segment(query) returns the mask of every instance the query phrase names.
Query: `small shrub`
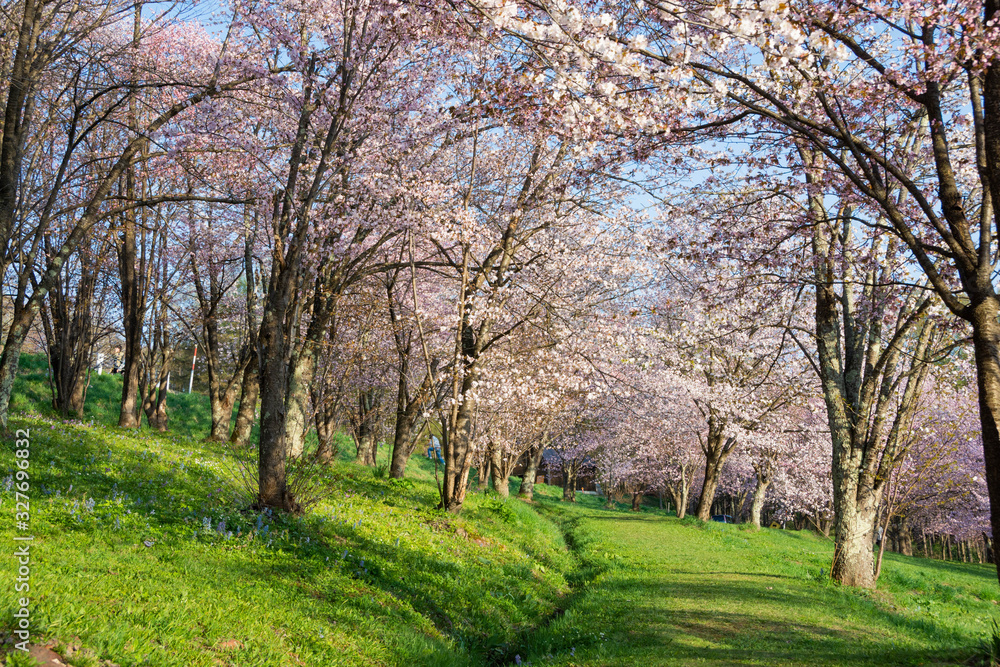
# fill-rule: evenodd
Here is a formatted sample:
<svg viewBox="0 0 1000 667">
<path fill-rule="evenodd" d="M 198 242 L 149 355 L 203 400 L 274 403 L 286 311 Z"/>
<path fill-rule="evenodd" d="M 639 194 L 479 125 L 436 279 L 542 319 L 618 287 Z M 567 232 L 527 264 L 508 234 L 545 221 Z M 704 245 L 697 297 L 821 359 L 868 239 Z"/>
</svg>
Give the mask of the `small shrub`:
<svg viewBox="0 0 1000 667">
<path fill-rule="evenodd" d="M 37 667 L 37 661 L 26 652 L 20 650 L 16 650 L 7 655 L 5 663 L 7 667 Z"/>
<path fill-rule="evenodd" d="M 491 514 L 500 520 L 507 523 L 514 523 L 517 519 L 516 513 L 508 505 L 506 501 L 498 497 L 486 497 L 481 504 L 483 510 Z"/>
</svg>

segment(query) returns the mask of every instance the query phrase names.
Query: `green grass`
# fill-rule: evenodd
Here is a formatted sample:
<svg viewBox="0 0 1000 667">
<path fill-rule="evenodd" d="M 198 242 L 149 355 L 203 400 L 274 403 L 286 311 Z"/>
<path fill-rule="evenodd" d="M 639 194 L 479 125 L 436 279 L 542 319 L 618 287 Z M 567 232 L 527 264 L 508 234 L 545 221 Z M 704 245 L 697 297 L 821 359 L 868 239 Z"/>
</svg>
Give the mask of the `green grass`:
<svg viewBox="0 0 1000 667">
<path fill-rule="evenodd" d="M 607 510 L 602 499 L 578 493 L 578 504 L 560 503 L 561 489 L 537 484 L 535 505 L 472 493 L 460 518 L 434 510 L 437 499 L 433 462 L 417 451 L 402 482 L 352 462 L 353 448 L 345 437 L 337 459 L 322 476 L 327 498 L 301 518 L 248 513 L 249 496 L 236 480 L 241 453 L 203 441 L 210 424 L 207 398 L 198 394 L 170 395 L 171 433 L 115 429 L 120 377 L 94 376 L 83 421 L 63 420 L 51 414 L 43 364 L 27 357 L 12 400 L 12 428 L 31 428 L 32 629 L 35 637 L 64 647 L 84 647 L 68 660 L 78 667 L 93 667 L 99 658 L 120 665 L 283 667 L 287 665 L 466 665 L 470 667 L 521 664 L 599 667 L 647 665 L 964 665 L 991 635 L 1000 597 L 993 568 L 887 554 L 879 590 L 870 593 L 835 586 L 825 574 L 833 544 L 815 534 L 678 520 L 648 506 L 636 514 L 621 506 Z M 3 481 L 14 466 L 12 434 L 0 446 L 0 540 L 14 545 L 13 492 Z M 4 635 L 12 630 L 13 594 L 0 598 Z M 15 561 L 0 558 L 0 579 L 13 582 Z M 382 446 L 377 462 L 386 465 L 389 452 Z"/>
<path fill-rule="evenodd" d="M 548 488 L 540 506 L 564 525 L 582 562 L 586 577 L 566 614 L 535 635 L 525 657 L 534 665 L 616 666 L 641 665 L 965 665 L 981 640 L 990 634 L 1000 595 L 993 566 L 953 563 L 887 554 L 878 591 L 857 591 L 833 584 L 826 575 L 832 553 L 831 542 L 813 533 L 764 529 L 756 532 L 740 526 L 672 519 L 657 511 L 632 512 L 604 509 L 600 500 L 584 497 L 575 507 L 558 502 Z"/>
<path fill-rule="evenodd" d="M 47 363 L 44 355 L 25 355 L 21 357 L 19 374 L 15 381 L 9 414 L 22 417 L 39 416 L 54 418 L 60 417 L 52 408 L 52 394 L 47 381 Z M 211 413 L 207 395 L 196 393 L 191 394 L 174 391 L 168 394 L 167 401 L 170 431 L 174 434 L 193 437 L 204 437 L 208 435 L 211 425 Z M 75 421 L 106 425 L 118 424 L 122 387 L 122 376 L 108 373 L 99 375 L 95 371 L 90 377 L 83 418 Z"/>
<path fill-rule="evenodd" d="M 574 566 L 558 528 L 521 502 L 502 503 L 488 496 L 472 495 L 461 518 L 436 511 L 431 462 L 414 456 L 412 481 L 377 478 L 370 469 L 340 460 L 328 469 L 323 481 L 329 496 L 304 517 L 294 518 L 239 511 L 250 503 L 235 474 L 240 456 L 222 446 L 200 441 L 208 427 L 189 424 L 181 433 L 127 432 L 101 424 L 116 419 L 118 410 L 100 404 L 114 393 L 114 376 L 92 386 L 84 423 L 54 419 L 45 407 L 44 371 L 29 368 L 19 381 L 11 429 L 31 429 L 32 628 L 37 637 L 66 644 L 77 643 L 120 665 L 476 665 L 503 664 L 525 634 L 554 614 L 569 588 L 564 576 Z M 14 470 L 13 436 L 0 446 L 0 468 Z M 0 508 L 13 513 L 14 491 L 0 482 Z M 3 597 L 4 635 L 12 629 L 13 595 Z M 16 533 L 12 520 L 0 522 L 0 539 L 10 546 Z M 14 560 L 3 558 L 0 579 L 14 581 Z"/>
</svg>

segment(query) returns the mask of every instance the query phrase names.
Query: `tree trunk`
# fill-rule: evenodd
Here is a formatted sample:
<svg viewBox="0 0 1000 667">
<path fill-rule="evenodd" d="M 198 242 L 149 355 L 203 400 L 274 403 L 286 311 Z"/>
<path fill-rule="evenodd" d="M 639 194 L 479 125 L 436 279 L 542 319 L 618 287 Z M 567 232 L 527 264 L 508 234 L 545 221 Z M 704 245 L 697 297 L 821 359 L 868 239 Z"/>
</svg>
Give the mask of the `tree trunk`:
<svg viewBox="0 0 1000 667">
<path fill-rule="evenodd" d="M 643 493 L 638 491 L 632 493 L 632 500 L 631 509 L 633 512 L 637 512 L 641 510 L 641 505 Z"/>
<path fill-rule="evenodd" d="M 471 444 L 473 421 L 477 405 L 474 397 L 474 389 L 479 379 L 479 366 L 475 357 L 479 353 L 474 349 L 475 343 L 467 343 L 463 340 L 463 348 L 468 352 L 467 357 L 473 357 L 473 361 L 466 366 L 464 377 L 461 382 L 461 391 L 462 399 L 452 419 L 442 421 L 454 425 L 444 430 L 442 441 L 442 450 L 445 460 L 445 469 L 442 490 L 442 500 L 441 507 L 452 513 L 460 513 L 468 488 L 468 477 L 472 461 L 472 451 Z M 468 332 L 463 338 L 475 339 L 475 335 L 467 324 L 463 329 Z"/>
<path fill-rule="evenodd" d="M 211 427 L 208 440 L 215 442 L 227 442 L 229 433 L 229 427 L 232 420 L 232 413 L 235 402 L 237 385 L 234 380 L 224 391 L 211 398 L 210 397 L 211 415 Z"/>
<path fill-rule="evenodd" d="M 230 443 L 236 447 L 241 448 L 248 445 L 256 418 L 256 412 L 260 388 L 258 367 L 259 363 L 255 350 L 253 351 L 247 367 L 242 378 L 240 400 L 233 429 L 229 439 Z"/>
<path fill-rule="evenodd" d="M 288 489 L 286 476 L 285 414 L 288 362 L 285 356 L 285 334 L 283 321 L 289 310 L 287 301 L 278 294 L 287 290 L 283 286 L 272 286 L 268 296 L 268 306 L 265 311 L 259 338 L 258 352 L 267 351 L 260 358 L 260 379 L 261 411 L 258 466 L 259 506 L 294 511 L 298 508 Z"/>
<path fill-rule="evenodd" d="M 376 465 L 377 447 L 377 427 L 378 409 L 380 397 L 377 390 L 371 389 L 359 393 L 358 402 L 357 420 L 355 424 L 355 437 L 357 450 L 356 461 L 365 465 L 372 466 Z"/>
<path fill-rule="evenodd" d="M 499 447 L 491 447 L 490 452 L 491 461 L 490 470 L 490 474 L 495 492 L 501 497 L 505 499 L 509 497 L 509 475 L 508 468 L 503 465 L 503 455 Z"/>
<path fill-rule="evenodd" d="M 491 462 L 488 458 L 484 457 L 484 459 L 477 471 L 477 491 L 481 493 L 485 492 L 489 486 L 489 482 Z"/>
<path fill-rule="evenodd" d="M 563 494 L 562 501 L 575 502 L 576 481 L 577 471 L 577 461 L 565 463 L 563 471 L 564 475 L 563 484 Z M 610 500 L 610 488 L 608 495 Z"/>
<path fill-rule="evenodd" d="M 913 556 L 913 547 L 912 534 L 909 525 L 905 516 L 900 516 L 897 521 L 898 550 L 902 555 L 909 556 Z"/>
<path fill-rule="evenodd" d="M 704 481 L 697 511 L 698 518 L 703 521 L 709 521 L 711 517 L 711 510 L 724 464 L 736 445 L 736 439 L 732 437 L 726 438 L 724 432 L 725 424 L 713 415 L 709 419 L 709 430 L 703 448 L 706 458 Z"/>
<path fill-rule="evenodd" d="M 135 210 L 128 210 L 124 215 L 122 234 L 119 249 L 119 269 L 121 285 L 124 338 L 124 367 L 122 375 L 123 382 L 118 426 L 124 428 L 136 428 L 140 427 L 138 393 L 141 367 L 138 360 L 142 350 L 142 336 L 144 304 L 140 302 L 141 296 L 137 263 L 136 230 Z M 126 173 L 126 196 L 131 199 L 135 197 L 134 174 L 131 168 Z"/>
<path fill-rule="evenodd" d="M 252 217 L 249 205 L 244 208 L 244 272 L 246 295 L 246 331 L 247 337 L 245 351 L 246 357 L 240 391 L 239 405 L 229 443 L 238 448 L 243 448 L 249 443 L 256 414 L 260 385 L 259 364 L 257 341 L 259 326 L 256 316 L 257 306 L 257 279 L 254 269 L 252 227 Z"/>
<path fill-rule="evenodd" d="M 409 397 L 407 377 L 401 371 L 397 389 L 397 410 L 389 475 L 391 478 L 400 479 L 404 477 L 406 465 L 414 450 L 419 439 L 419 432 L 417 426 L 419 416 L 430 396 L 432 387 L 430 374 L 427 374 L 413 397 Z M 409 366 L 404 366 L 404 370 Z"/>
<path fill-rule="evenodd" d="M 538 469 L 544 453 L 545 445 L 545 437 L 539 444 L 529 452 L 529 462 L 522 478 L 521 486 L 518 493 L 518 497 L 529 501 L 533 500 L 533 491 Z"/>
<path fill-rule="evenodd" d="M 767 489 L 769 488 L 771 481 L 769 477 L 765 475 L 758 474 L 751 507 L 751 523 L 759 529 L 761 526 L 761 516 L 766 496 Z"/>
<path fill-rule="evenodd" d="M 667 489 L 673 499 L 677 509 L 676 514 L 678 519 L 683 519 L 686 515 L 690 497 L 690 488 L 693 481 L 693 470 L 689 472 L 689 467 L 695 467 L 686 463 L 680 465 L 680 480 L 675 484 L 667 483 Z"/>
<path fill-rule="evenodd" d="M 142 408 L 150 427 L 164 433 L 167 429 L 169 420 L 166 409 L 166 371 L 158 372 L 153 381 L 143 391 L 144 397 L 142 403 Z"/>
<path fill-rule="evenodd" d="M 994 296 L 985 300 L 973 310 L 973 342 L 977 375 L 979 407 L 987 485 L 990 499 L 991 527 L 1000 526 L 1000 433 L 997 428 L 1000 417 L 1000 326 L 997 321 L 998 307 Z M 994 539 L 992 545 L 993 563 L 1000 563 L 1000 544 Z M 996 573 L 1000 579 L 1000 567 Z M 1000 210 L 1000 203 L 995 204 Z"/>
<path fill-rule="evenodd" d="M 286 455 L 291 458 L 297 458 L 302 455 L 305 445 L 305 439 L 309 426 L 308 403 L 310 393 L 309 389 L 315 377 L 316 361 L 316 353 L 315 342 L 307 339 L 293 357 L 288 389 L 285 428 Z"/>
<path fill-rule="evenodd" d="M 865 588 L 873 588 L 875 584 L 875 577 L 873 545 L 873 529 L 876 519 L 876 509 L 869 503 L 842 502 L 836 518 L 836 539 L 834 559 L 831 571 L 831 578 L 846 585 Z"/>
<path fill-rule="evenodd" d="M 86 248 L 80 254 L 79 274 L 72 295 L 67 293 L 70 285 L 65 284 L 61 277 L 56 279 L 41 310 L 42 322 L 52 370 L 52 384 L 55 390 L 53 407 L 66 417 L 72 414 L 82 419 L 94 337 L 92 311 L 97 281 L 97 269 L 94 257 L 102 254 L 106 246 L 102 243 L 98 248 Z"/>
<path fill-rule="evenodd" d="M 316 453 L 316 460 L 325 463 L 329 463 L 337 453 L 333 447 L 334 435 L 334 424 L 318 411 L 315 418 L 315 423 L 318 443 Z"/>
</svg>

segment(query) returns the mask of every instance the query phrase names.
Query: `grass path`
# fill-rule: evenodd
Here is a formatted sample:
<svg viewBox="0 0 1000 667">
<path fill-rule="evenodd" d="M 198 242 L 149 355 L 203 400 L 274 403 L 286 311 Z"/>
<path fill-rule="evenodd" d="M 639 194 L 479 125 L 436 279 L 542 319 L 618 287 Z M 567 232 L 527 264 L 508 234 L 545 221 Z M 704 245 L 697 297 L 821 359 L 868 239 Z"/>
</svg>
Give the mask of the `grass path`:
<svg viewBox="0 0 1000 667">
<path fill-rule="evenodd" d="M 647 514 L 636 515 L 599 509 L 591 498 L 577 508 L 550 500 L 539 503 L 563 521 L 585 566 L 594 576 L 577 596 L 565 615 L 536 636 L 524 660 L 534 665 L 612 666 L 651 665 L 963 665 L 986 634 L 1000 594 L 992 567 L 888 556 L 879 592 L 854 591 L 833 585 L 820 571 L 830 563 L 831 543 L 810 533 L 775 530 L 750 531 L 730 525 L 696 523 Z"/>
</svg>

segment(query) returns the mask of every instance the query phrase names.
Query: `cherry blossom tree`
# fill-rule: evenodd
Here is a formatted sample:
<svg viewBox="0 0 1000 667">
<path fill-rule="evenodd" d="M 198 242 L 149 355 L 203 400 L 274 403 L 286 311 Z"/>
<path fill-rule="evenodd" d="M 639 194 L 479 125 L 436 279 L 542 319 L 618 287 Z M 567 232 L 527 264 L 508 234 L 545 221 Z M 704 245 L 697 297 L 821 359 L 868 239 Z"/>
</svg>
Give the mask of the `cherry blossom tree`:
<svg viewBox="0 0 1000 667">
<path fill-rule="evenodd" d="M 135 22 L 123 20 L 135 16 L 135 4 L 32 2 L 17 4 L 16 13 L 4 15 L 8 25 L 5 35 L 18 35 L 16 43 L 8 43 L 12 56 L 0 158 L 0 208 L 3 212 L 0 233 L 4 255 L 0 271 L 7 280 L 14 271 L 11 320 L 5 324 L 3 353 L 0 357 L 0 423 L 5 423 L 19 353 L 41 303 L 56 281 L 69 257 L 85 242 L 94 226 L 103 220 L 129 215 L 138 205 L 130 192 L 110 206 L 117 187 L 155 137 L 168 130 L 172 123 L 214 95 L 223 95 L 242 87 L 259 75 L 233 69 L 231 58 L 238 46 L 208 38 L 204 30 L 190 29 L 176 33 L 168 30 L 177 15 L 163 16 L 146 30 L 148 49 L 136 50 Z M 140 124 L 129 124 L 126 114 L 128 102 L 138 91 L 157 90 Z M 36 180 L 25 179 L 25 157 L 48 156 L 55 169 L 38 170 Z M 44 124 L 31 122 L 38 109 L 49 116 Z M 187 51 L 188 58 L 174 59 L 173 55 Z M 31 133 L 35 127 L 46 127 L 45 133 Z M 46 255 L 43 242 L 56 250 Z M 53 224 L 61 219 L 68 222 L 58 228 Z"/>
</svg>

